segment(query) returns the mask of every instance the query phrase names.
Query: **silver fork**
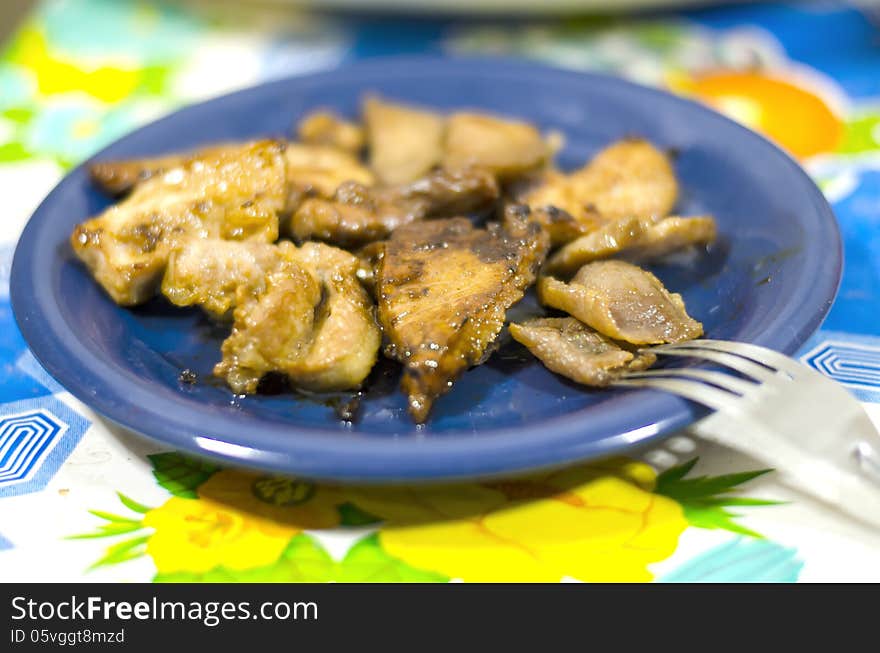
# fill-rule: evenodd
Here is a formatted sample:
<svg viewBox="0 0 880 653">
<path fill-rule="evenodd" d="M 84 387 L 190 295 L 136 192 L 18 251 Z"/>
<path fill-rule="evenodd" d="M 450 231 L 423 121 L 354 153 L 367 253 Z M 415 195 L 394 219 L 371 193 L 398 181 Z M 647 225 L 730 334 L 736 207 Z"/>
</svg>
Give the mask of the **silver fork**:
<svg viewBox="0 0 880 653">
<path fill-rule="evenodd" d="M 698 423 L 693 430 L 697 436 L 740 451 L 776 469 L 782 482 L 837 508 L 866 523 L 880 528 L 880 436 L 859 402 L 838 383 L 778 352 L 755 345 L 718 340 L 702 339 L 678 344 L 653 347 L 648 350 L 662 356 L 685 356 L 709 361 L 740 373 L 742 377 L 720 371 L 688 368 L 655 369 L 630 373 L 613 384 L 624 387 L 647 387 L 670 392 L 717 410 L 714 414 Z"/>
</svg>

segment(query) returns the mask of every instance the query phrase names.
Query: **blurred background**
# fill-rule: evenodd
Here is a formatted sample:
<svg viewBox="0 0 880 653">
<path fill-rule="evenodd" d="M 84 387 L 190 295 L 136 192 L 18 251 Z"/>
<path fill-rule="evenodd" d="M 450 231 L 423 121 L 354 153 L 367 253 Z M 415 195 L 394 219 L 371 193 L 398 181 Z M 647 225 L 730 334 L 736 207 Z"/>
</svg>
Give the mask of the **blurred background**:
<svg viewBox="0 0 880 653">
<path fill-rule="evenodd" d="M 29 7 L 34 4 L 34 0 L 5 0 L 0 6 L 0 39 L 5 39 L 18 23 Z"/>
</svg>

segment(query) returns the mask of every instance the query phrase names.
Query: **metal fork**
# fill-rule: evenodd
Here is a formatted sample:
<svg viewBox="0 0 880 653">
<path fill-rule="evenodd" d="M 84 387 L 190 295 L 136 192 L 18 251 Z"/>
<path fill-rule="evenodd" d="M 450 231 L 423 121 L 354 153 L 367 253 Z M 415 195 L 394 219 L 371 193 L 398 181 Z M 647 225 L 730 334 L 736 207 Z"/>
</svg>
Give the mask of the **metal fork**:
<svg viewBox="0 0 880 653">
<path fill-rule="evenodd" d="M 804 365 L 778 352 L 755 345 L 718 340 L 702 339 L 678 344 L 653 347 L 648 350 L 662 356 L 682 356 L 706 360 L 738 372 L 743 376 L 713 370 L 686 368 L 655 369 L 630 373 L 613 384 L 624 387 L 647 387 L 670 392 L 717 410 L 713 415 L 696 424 L 692 430 L 699 437 L 740 451 L 776 469 L 782 482 L 837 508 L 866 523 L 880 528 L 880 436 L 859 402 L 839 384 Z"/>
</svg>

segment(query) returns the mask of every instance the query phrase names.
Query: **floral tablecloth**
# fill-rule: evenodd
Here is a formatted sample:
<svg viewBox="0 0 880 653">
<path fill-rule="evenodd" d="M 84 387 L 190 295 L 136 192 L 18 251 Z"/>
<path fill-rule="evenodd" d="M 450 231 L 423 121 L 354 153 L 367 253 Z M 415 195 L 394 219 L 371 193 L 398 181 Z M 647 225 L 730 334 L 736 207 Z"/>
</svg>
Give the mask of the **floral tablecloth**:
<svg viewBox="0 0 880 653">
<path fill-rule="evenodd" d="M 685 432 L 628 459 L 610 460 L 522 479 L 431 488 L 368 488 L 336 487 L 218 467 L 119 431 L 65 392 L 37 363 L 16 329 L 8 301 L 8 270 L 18 233 L 37 204 L 70 167 L 130 129 L 185 103 L 271 78 L 337 66 L 358 58 L 406 52 L 502 53 L 529 57 L 572 68 L 604 70 L 701 99 L 776 140 L 800 159 L 833 204 L 845 239 L 846 269 L 840 294 L 824 327 L 802 350 L 801 359 L 849 387 L 880 422 L 880 30 L 865 13 L 838 2 L 720 7 L 684 13 L 521 22 L 318 16 L 290 12 L 271 15 L 185 9 L 182 5 L 123 0 L 47 0 L 22 25 L 0 59 L 0 539 L 0 581 L 213 581 L 480 581 L 811 581 L 880 580 L 880 534 L 783 487 L 773 472 L 733 451 L 698 442 Z"/>
</svg>

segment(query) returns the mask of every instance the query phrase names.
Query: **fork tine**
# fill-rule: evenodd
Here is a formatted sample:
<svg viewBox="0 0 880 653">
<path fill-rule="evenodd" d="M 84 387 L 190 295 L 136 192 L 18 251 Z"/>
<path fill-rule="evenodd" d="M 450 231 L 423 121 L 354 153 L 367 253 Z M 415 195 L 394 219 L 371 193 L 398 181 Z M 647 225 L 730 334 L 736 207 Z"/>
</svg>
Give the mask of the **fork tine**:
<svg viewBox="0 0 880 653">
<path fill-rule="evenodd" d="M 775 368 L 793 376 L 804 370 L 801 364 L 785 355 L 767 348 L 747 343 L 708 339 L 700 339 L 681 343 L 675 347 L 703 349 L 726 352 L 743 357 L 768 367 Z"/>
<path fill-rule="evenodd" d="M 687 347 L 677 344 L 644 349 L 659 355 L 685 356 L 707 360 L 720 364 L 737 371 L 754 380 L 764 382 L 779 379 L 779 374 L 761 365 L 736 355 L 722 351 L 716 351 L 712 349 L 702 349 Z"/>
<path fill-rule="evenodd" d="M 631 378 L 626 377 L 613 382 L 612 385 L 618 387 L 645 387 L 662 390 L 675 394 L 717 410 L 735 410 L 740 397 L 732 393 L 707 385 L 700 381 L 685 379 L 661 378 Z"/>
<path fill-rule="evenodd" d="M 717 371 L 688 368 L 682 369 L 659 369 L 628 373 L 626 379 L 647 378 L 679 378 L 700 381 L 711 384 L 729 392 L 744 396 L 748 396 L 761 386 L 759 384 L 744 380 L 735 376 Z"/>
</svg>

